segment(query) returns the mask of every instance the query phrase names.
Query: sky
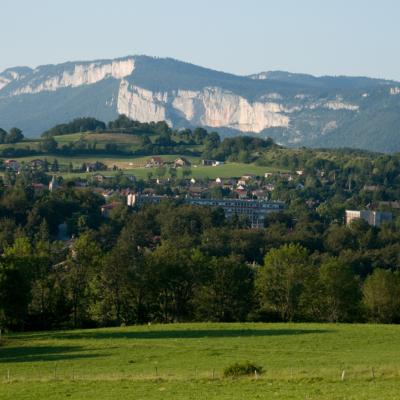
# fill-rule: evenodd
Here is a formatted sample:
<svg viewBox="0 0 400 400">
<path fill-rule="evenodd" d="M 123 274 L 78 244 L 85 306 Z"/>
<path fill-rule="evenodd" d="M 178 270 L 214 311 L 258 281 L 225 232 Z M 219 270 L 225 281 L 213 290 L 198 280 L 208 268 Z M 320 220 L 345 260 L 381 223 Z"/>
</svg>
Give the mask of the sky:
<svg viewBox="0 0 400 400">
<path fill-rule="evenodd" d="M 8 67 L 26 65 L 32 67 L 69 61 L 113 58 L 136 54 L 143 54 L 161 57 L 171 57 L 218 70 L 244 75 L 267 70 L 282 70 L 320 75 L 356 75 L 400 80 L 400 1 L 394 0 L 191 0 L 0 0 L 0 71 Z"/>
</svg>

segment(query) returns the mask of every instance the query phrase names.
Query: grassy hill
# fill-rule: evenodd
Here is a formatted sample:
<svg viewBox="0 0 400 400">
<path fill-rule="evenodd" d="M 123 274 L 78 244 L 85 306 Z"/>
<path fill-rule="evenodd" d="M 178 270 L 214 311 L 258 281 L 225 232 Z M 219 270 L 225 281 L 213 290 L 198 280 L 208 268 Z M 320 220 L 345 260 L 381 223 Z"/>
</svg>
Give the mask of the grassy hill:
<svg viewBox="0 0 400 400">
<path fill-rule="evenodd" d="M 67 178 L 76 177 L 86 177 L 92 174 L 82 173 L 68 173 L 68 167 L 71 162 L 74 169 L 80 168 L 83 163 L 93 163 L 99 160 L 111 170 L 102 172 L 106 176 L 113 176 L 119 171 L 111 171 L 115 165 L 126 174 L 134 175 L 138 178 L 147 179 L 149 172 L 156 174 L 156 169 L 145 168 L 147 161 L 151 156 L 136 156 L 125 154 L 114 154 L 107 152 L 107 145 L 112 144 L 116 146 L 119 151 L 128 153 L 141 149 L 142 143 L 142 135 L 104 132 L 80 132 L 53 137 L 58 143 L 59 149 L 65 146 L 74 145 L 83 141 L 88 148 L 94 148 L 100 153 L 96 154 L 85 154 L 84 150 L 73 155 L 47 154 L 37 154 L 21 157 L 11 157 L 21 162 L 28 162 L 34 159 L 47 159 L 50 163 L 56 158 L 60 166 L 60 175 Z M 218 177 L 222 178 L 239 177 L 245 174 L 252 174 L 262 176 L 268 171 L 276 170 L 276 168 L 259 166 L 253 163 L 228 162 L 216 167 L 205 167 L 201 165 L 201 157 L 189 156 L 185 154 L 201 154 L 204 149 L 202 145 L 187 144 L 179 147 L 180 153 L 170 154 L 157 154 L 167 161 L 172 161 L 178 157 L 183 155 L 192 162 L 191 177 L 197 178 L 209 178 L 214 179 Z M 41 141 L 37 139 L 27 139 L 12 146 L 19 149 L 29 149 L 38 150 Z M 160 136 L 150 132 L 149 137 L 153 143 Z M 0 150 L 8 147 L 11 145 L 4 144 L 0 146 Z M 179 141 L 179 137 L 172 135 L 173 140 Z"/>
<path fill-rule="evenodd" d="M 0 348 L 0 399 L 37 399 L 41 398 L 98 400 L 119 398 L 130 399 L 251 399 L 266 398 L 301 399 L 397 399 L 400 370 L 400 339 L 398 326 L 309 324 L 249 324 L 175 324 L 42 333 L 27 333 L 7 335 Z M 261 365 L 265 371 L 262 375 L 234 379 L 222 377 L 224 368 L 234 363 L 247 360 Z"/>
</svg>

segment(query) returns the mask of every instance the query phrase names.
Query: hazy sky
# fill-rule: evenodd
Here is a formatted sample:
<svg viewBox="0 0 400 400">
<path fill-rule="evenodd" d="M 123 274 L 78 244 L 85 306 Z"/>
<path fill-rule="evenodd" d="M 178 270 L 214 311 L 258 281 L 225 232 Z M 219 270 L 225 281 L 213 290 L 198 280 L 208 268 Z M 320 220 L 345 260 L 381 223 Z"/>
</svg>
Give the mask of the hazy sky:
<svg viewBox="0 0 400 400">
<path fill-rule="evenodd" d="M 98 58 L 111 58 L 133 54 L 141 54 L 172 57 L 220 70 L 241 74 L 278 69 L 316 74 L 330 74 L 363 75 L 388 78 L 400 80 L 400 1 L 394 0 L 186 0 L 0 0 L 0 71 L 10 66 L 25 65 L 32 66 L 74 60 L 88 60 Z"/>
</svg>

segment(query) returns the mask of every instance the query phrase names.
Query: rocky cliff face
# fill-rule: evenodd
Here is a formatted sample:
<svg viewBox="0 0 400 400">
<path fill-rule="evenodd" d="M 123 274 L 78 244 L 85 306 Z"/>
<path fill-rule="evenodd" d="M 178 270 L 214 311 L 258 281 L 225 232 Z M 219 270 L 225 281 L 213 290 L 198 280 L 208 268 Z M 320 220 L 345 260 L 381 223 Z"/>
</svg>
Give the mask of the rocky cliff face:
<svg viewBox="0 0 400 400">
<path fill-rule="evenodd" d="M 129 84 L 126 80 L 122 80 L 120 86 L 118 96 L 117 109 L 119 114 L 124 114 L 133 119 L 138 120 L 141 122 L 155 122 L 167 120 L 166 105 L 168 98 L 167 94 L 159 93 L 154 93 L 148 90 L 133 86 L 129 86 Z M 171 121 L 168 122 L 172 125 Z"/>
<path fill-rule="evenodd" d="M 44 78 L 40 67 L 33 71 L 33 79 L 29 79 L 10 93 L 14 96 L 24 94 L 33 94 L 48 91 L 55 91 L 62 88 L 71 87 L 76 87 L 93 84 L 110 77 L 117 79 L 123 78 L 131 74 L 134 70 L 134 58 L 129 59 L 112 61 L 110 62 L 101 62 L 83 63 L 75 64 L 72 69 L 55 71 L 54 75 L 46 76 Z"/>
<path fill-rule="evenodd" d="M 132 85 L 123 79 L 120 86 L 118 101 L 118 112 L 140 121 L 145 122 L 166 120 L 171 125 L 175 125 L 168 115 L 177 113 L 192 125 L 202 125 L 215 128 L 225 127 L 234 129 L 244 132 L 254 132 L 258 133 L 265 129 L 272 127 L 288 127 L 290 118 L 280 113 L 284 110 L 281 104 L 266 102 L 257 102 L 251 103 L 242 97 L 215 87 L 205 88 L 201 91 L 182 90 L 167 92 L 154 92 Z"/>
<path fill-rule="evenodd" d="M 360 135 L 364 135 L 367 120 L 374 121 L 373 129 L 394 132 L 400 124 L 395 125 L 394 121 L 400 120 L 400 96 L 399 83 L 365 78 L 331 77 L 322 77 L 278 71 L 264 72 L 246 77 L 242 77 L 211 70 L 169 59 L 160 59 L 141 56 L 132 56 L 119 59 L 42 66 L 32 69 L 25 67 L 12 68 L 0 73 L 0 126 L 6 128 L 17 125 L 24 129 L 26 135 L 35 136 L 51 126 L 79 116 L 91 116 L 107 120 L 123 114 L 143 122 L 166 120 L 173 127 L 203 126 L 215 129 L 223 129 L 224 134 L 248 133 L 272 137 L 280 143 L 298 145 L 353 145 L 359 148 Z M 374 141 L 368 137 L 366 148 L 374 146 Z M 380 123 L 382 114 L 386 125 Z M 347 134 L 336 140 L 347 129 Z"/>
</svg>

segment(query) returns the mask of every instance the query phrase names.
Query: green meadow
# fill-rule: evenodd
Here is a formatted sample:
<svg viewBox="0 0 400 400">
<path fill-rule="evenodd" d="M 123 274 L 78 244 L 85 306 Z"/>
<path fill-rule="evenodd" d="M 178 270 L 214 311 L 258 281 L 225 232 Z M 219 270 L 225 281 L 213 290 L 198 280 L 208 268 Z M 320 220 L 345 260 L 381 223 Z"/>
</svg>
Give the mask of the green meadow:
<svg viewBox="0 0 400 400">
<path fill-rule="evenodd" d="M 132 157 L 126 156 L 119 156 L 103 155 L 91 156 L 84 155 L 80 156 L 70 156 L 66 157 L 58 156 L 46 156 L 32 157 L 34 156 L 15 158 L 20 162 L 28 162 L 36 158 L 47 159 L 51 164 L 56 157 L 61 168 L 65 171 L 71 162 L 74 168 L 78 168 L 84 163 L 92 163 L 99 161 L 111 168 L 115 165 L 126 175 L 133 175 L 140 179 L 147 179 L 149 174 L 152 173 L 153 177 L 157 177 L 157 168 L 145 168 L 147 161 L 151 156 Z M 201 159 L 197 157 L 185 156 L 192 164 L 190 178 L 207 178 L 214 179 L 218 177 L 223 178 L 233 178 L 248 174 L 259 176 L 264 176 L 265 172 L 286 171 L 281 168 L 261 166 L 253 164 L 230 162 L 214 167 L 201 165 Z M 99 172 L 89 173 L 69 173 L 61 171 L 58 175 L 68 178 L 80 177 L 84 178 Z M 165 161 L 172 161 L 181 155 L 178 154 L 160 155 Z M 120 171 L 99 171 L 106 176 L 113 176 Z M 178 176 L 181 176 L 181 172 L 178 168 Z M 166 175 L 168 178 L 168 167 Z"/>
<path fill-rule="evenodd" d="M 400 327 L 392 325 L 292 324 L 261 324 L 255 323 L 219 324 L 204 323 L 139 326 L 86 330 L 10 334 L 4 336 L 0 350 L 0 399 L 121 399 L 306 399 L 399 399 L 400 377 Z M 224 368 L 234 363 L 250 361 L 263 367 L 265 373 L 232 379 L 223 377 Z"/>
</svg>

